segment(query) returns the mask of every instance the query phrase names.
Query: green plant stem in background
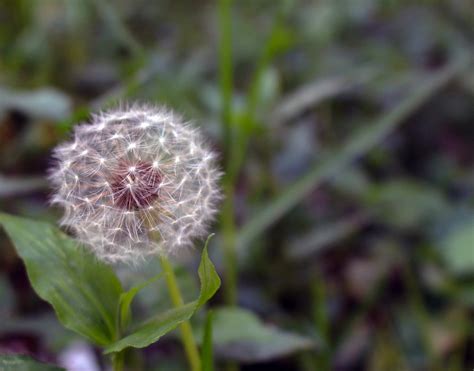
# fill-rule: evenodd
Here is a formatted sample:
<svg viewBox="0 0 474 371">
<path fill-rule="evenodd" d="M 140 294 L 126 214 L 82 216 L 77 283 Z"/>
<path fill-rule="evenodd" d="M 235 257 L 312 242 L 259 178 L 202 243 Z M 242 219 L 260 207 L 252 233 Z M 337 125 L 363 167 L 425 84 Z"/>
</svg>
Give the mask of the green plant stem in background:
<svg viewBox="0 0 474 371">
<path fill-rule="evenodd" d="M 231 144 L 230 152 L 231 161 L 228 162 L 228 166 L 226 170 L 229 174 L 231 179 L 237 179 L 239 173 L 243 165 L 247 151 L 251 135 L 254 134 L 259 120 L 258 115 L 258 107 L 260 103 L 262 84 L 264 73 L 269 67 L 274 58 L 278 53 L 281 36 L 286 16 L 289 12 L 292 6 L 292 0 L 285 0 L 280 3 L 280 7 L 276 11 L 271 28 L 262 48 L 262 51 L 258 58 L 247 96 L 244 112 L 236 124 L 235 138 Z"/>
<path fill-rule="evenodd" d="M 232 50 L 232 35 L 231 12 L 231 4 L 232 0 L 219 0 L 218 5 L 218 15 L 220 36 L 219 41 L 219 78 L 221 101 L 221 119 L 223 135 L 223 139 L 225 154 L 225 159 L 229 160 L 229 151 L 231 147 L 232 133 L 232 101 L 233 79 Z"/>
<path fill-rule="evenodd" d="M 112 366 L 112 370 L 115 371 L 121 371 L 124 369 L 125 357 L 125 353 L 124 355 L 125 350 L 120 350 L 122 351 L 116 352 L 111 354 Z M 124 327 L 122 321 L 120 313 L 120 306 L 121 305 L 117 306 L 117 311 L 115 329 L 115 334 L 116 340 L 119 340 L 121 336 L 122 328 Z"/>
<path fill-rule="evenodd" d="M 208 310 L 205 323 L 205 327 L 202 340 L 202 371 L 214 371 L 214 365 L 213 342 L 213 314 L 212 310 Z"/>
<path fill-rule="evenodd" d="M 232 101 L 233 79 L 232 50 L 232 37 L 231 6 L 232 0 L 219 0 L 218 5 L 218 17 L 220 37 L 219 42 L 219 72 L 221 103 L 221 117 L 223 140 L 225 155 L 226 170 L 231 169 L 233 158 L 232 154 L 233 143 L 232 139 L 235 134 L 234 128 L 232 124 Z M 226 301 L 228 305 L 235 305 L 237 301 L 236 288 L 237 284 L 236 255 L 236 237 L 235 233 L 236 229 L 234 211 L 234 205 L 235 177 L 229 174 L 224 177 L 223 184 L 225 199 L 221 216 L 221 224 L 223 232 L 223 242 L 225 273 L 225 284 L 224 288 Z"/>
<path fill-rule="evenodd" d="M 225 199 L 223 207 L 221 220 L 222 224 L 224 255 L 224 262 L 226 278 L 226 283 L 224 292 L 226 301 L 228 305 L 235 305 L 237 302 L 237 277 L 238 273 L 237 268 L 236 233 L 236 229 L 234 213 L 234 188 L 232 182 L 224 184 Z"/>
<path fill-rule="evenodd" d="M 249 138 L 254 127 L 263 73 L 270 63 L 274 55 L 275 47 L 284 18 L 291 6 L 291 0 L 285 0 L 276 14 L 270 34 L 266 41 L 261 55 L 258 61 L 249 91 L 245 111 L 242 118 L 237 121 L 233 119 L 232 102 L 233 78 L 231 25 L 231 0 L 219 0 L 218 9 L 220 37 L 219 50 L 219 69 L 221 104 L 221 117 L 225 155 L 226 173 L 223 181 L 225 198 L 221 220 L 222 224 L 226 278 L 225 293 L 227 304 L 235 305 L 237 301 L 236 292 L 238 271 L 237 266 L 237 249 L 234 199 L 235 187 L 244 158 Z"/>
<path fill-rule="evenodd" d="M 249 91 L 244 117 L 237 122 L 233 121 L 232 106 L 233 73 L 231 41 L 231 0 L 219 0 L 219 26 L 220 30 L 219 61 L 221 100 L 221 117 L 223 128 L 223 141 L 225 149 L 225 156 L 226 172 L 223 182 L 225 199 L 221 216 L 221 223 L 223 235 L 224 262 L 225 268 L 225 284 L 224 288 L 227 305 L 235 305 L 237 301 L 238 269 L 237 256 L 237 239 L 235 217 L 235 187 L 243 160 L 248 140 L 255 118 L 259 95 L 262 75 L 272 59 L 274 40 L 282 22 L 284 12 L 283 9 L 287 9 L 287 4 L 277 13 L 272 30 L 257 64 L 255 75 Z"/>
<path fill-rule="evenodd" d="M 189 321 L 185 321 L 180 326 L 182 343 L 192 371 L 201 371 L 201 365 L 199 353 Z M 172 265 L 166 257 L 161 257 L 161 265 L 165 274 L 167 285 L 171 300 L 175 308 L 182 307 L 184 303 L 176 278 Z"/>
<path fill-rule="evenodd" d="M 112 354 L 112 367 L 113 371 L 122 371 L 124 368 L 124 351 L 120 351 Z"/>
</svg>

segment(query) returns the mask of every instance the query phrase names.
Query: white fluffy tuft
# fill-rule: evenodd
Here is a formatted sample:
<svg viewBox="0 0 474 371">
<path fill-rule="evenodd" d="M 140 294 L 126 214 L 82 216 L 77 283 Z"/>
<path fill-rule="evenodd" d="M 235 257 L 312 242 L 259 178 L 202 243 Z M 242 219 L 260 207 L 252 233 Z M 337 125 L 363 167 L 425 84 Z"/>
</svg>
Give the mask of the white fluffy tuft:
<svg viewBox="0 0 474 371">
<path fill-rule="evenodd" d="M 55 189 L 52 202 L 61 206 L 65 211 L 60 223 L 71 229 L 80 241 L 90 247 L 97 257 L 108 262 L 120 262 L 137 263 L 150 255 L 159 254 L 174 255 L 184 248 L 192 246 L 194 238 L 203 238 L 216 212 L 216 206 L 220 198 L 218 183 L 221 174 L 215 163 L 215 154 L 207 147 L 198 130 L 167 109 L 140 105 L 127 108 L 113 109 L 93 116 L 92 123 L 75 127 L 72 141 L 58 146 L 53 153 L 57 161 L 49 176 Z"/>
</svg>

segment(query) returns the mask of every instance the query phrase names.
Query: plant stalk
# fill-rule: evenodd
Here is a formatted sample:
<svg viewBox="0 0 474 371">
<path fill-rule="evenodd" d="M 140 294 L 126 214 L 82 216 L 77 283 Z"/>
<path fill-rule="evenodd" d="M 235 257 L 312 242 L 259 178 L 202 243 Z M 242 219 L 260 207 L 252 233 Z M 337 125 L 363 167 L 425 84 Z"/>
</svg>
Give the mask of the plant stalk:
<svg viewBox="0 0 474 371">
<path fill-rule="evenodd" d="M 181 339 L 188 361 L 192 371 L 201 371 L 201 364 L 199 352 L 194 337 L 191 326 L 189 321 L 185 321 L 180 325 Z M 184 302 L 179 288 L 177 282 L 173 267 L 167 258 L 163 256 L 160 260 L 162 268 L 165 274 L 168 289 L 171 300 L 175 308 L 183 306 Z"/>
<path fill-rule="evenodd" d="M 221 222 L 223 233 L 223 248 L 225 271 L 225 283 L 224 288 L 226 303 L 229 305 L 235 305 L 236 301 L 237 272 L 236 247 L 236 228 L 234 214 L 234 187 L 235 177 L 232 173 L 232 167 L 234 162 L 235 148 L 236 144 L 234 138 L 237 133 L 233 123 L 232 100 L 233 82 L 232 39 L 232 0 L 218 0 L 219 47 L 219 79 L 221 102 L 221 118 L 223 138 L 223 142 L 225 150 L 224 162 L 226 163 L 226 175 L 223 183 L 225 199 L 221 216 Z"/>
<path fill-rule="evenodd" d="M 236 229 L 234 215 L 234 190 L 233 183 L 224 181 L 224 185 L 225 199 L 221 216 L 221 221 L 223 236 L 223 245 L 225 274 L 225 296 L 226 304 L 233 306 L 237 304 L 237 261 L 236 238 Z"/>
<path fill-rule="evenodd" d="M 124 352 L 122 351 L 115 353 L 112 356 L 112 367 L 113 371 L 122 371 L 124 368 Z"/>
</svg>

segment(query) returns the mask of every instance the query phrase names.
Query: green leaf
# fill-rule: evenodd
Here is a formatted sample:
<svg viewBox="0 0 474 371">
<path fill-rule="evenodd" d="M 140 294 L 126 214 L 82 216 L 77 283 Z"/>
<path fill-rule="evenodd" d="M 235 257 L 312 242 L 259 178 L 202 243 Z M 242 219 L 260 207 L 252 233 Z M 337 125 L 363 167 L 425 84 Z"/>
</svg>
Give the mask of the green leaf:
<svg viewBox="0 0 474 371">
<path fill-rule="evenodd" d="M 120 320 L 121 328 L 123 329 L 127 327 L 129 323 L 131 318 L 130 307 L 133 300 L 137 293 L 147 286 L 161 277 L 162 273 L 157 275 L 139 285 L 136 285 L 126 292 L 122 293 L 119 300 Z"/>
<path fill-rule="evenodd" d="M 213 345 L 212 341 L 213 329 L 213 311 L 209 310 L 206 317 L 205 326 L 202 339 L 202 360 L 201 362 L 203 371 L 214 371 L 213 356 Z"/>
<path fill-rule="evenodd" d="M 198 270 L 198 274 L 200 279 L 201 285 L 201 289 L 199 298 L 197 303 L 197 307 L 201 306 L 205 303 L 216 293 L 220 286 L 221 282 L 219 277 L 212 262 L 209 258 L 208 253 L 208 244 L 213 234 L 208 237 L 201 257 L 201 261 Z"/>
<path fill-rule="evenodd" d="M 133 333 L 108 346 L 105 350 L 105 354 L 107 354 L 120 351 L 128 347 L 143 348 L 157 341 L 161 337 L 178 326 L 181 323 L 189 319 L 193 314 L 196 307 L 196 302 L 191 302 L 179 308 L 169 310 L 156 316 L 138 327 Z"/>
<path fill-rule="evenodd" d="M 224 307 L 214 310 L 213 321 L 213 342 L 215 351 L 221 356 L 242 362 L 259 362 L 289 355 L 296 352 L 313 348 L 317 345 L 312 339 L 279 329 L 273 326 L 265 325 L 251 312 L 241 308 L 231 307 Z"/>
<path fill-rule="evenodd" d="M 441 251 L 449 267 L 453 273 L 460 274 L 468 274 L 474 272 L 474 218 L 471 219 L 451 232 L 441 245 L 442 249 Z"/>
<path fill-rule="evenodd" d="M 28 356 L 22 355 L 0 355 L 0 370 L 3 371 L 60 371 L 65 369 L 56 366 L 47 364 L 41 363 Z"/>
<path fill-rule="evenodd" d="M 198 272 L 201 284 L 201 289 L 199 298 L 181 307 L 172 309 L 158 315 L 142 324 L 131 334 L 108 346 L 105 351 L 106 354 L 120 351 L 128 347 L 143 348 L 155 342 L 161 337 L 178 326 L 183 322 L 190 319 L 197 310 L 213 296 L 220 286 L 220 279 L 208 255 L 207 248 L 208 240 L 202 254 Z"/>
<path fill-rule="evenodd" d="M 107 345 L 116 339 L 117 310 L 122 289 L 119 281 L 110 267 L 100 262 L 89 252 L 82 248 L 73 240 L 52 225 L 45 223 L 0 213 L 0 221 L 13 243 L 19 255 L 24 261 L 31 284 L 39 296 L 52 305 L 61 323 L 66 327 L 84 336 L 98 345 Z"/>
<path fill-rule="evenodd" d="M 323 161 L 318 163 L 304 176 L 289 187 L 267 205 L 258 212 L 244 225 L 239 233 L 239 249 L 243 255 L 251 242 L 305 198 L 314 188 L 338 174 L 355 160 L 366 153 L 384 139 L 400 124 L 430 98 L 444 87 L 456 76 L 465 69 L 469 61 L 466 57 L 454 62 L 442 70 L 432 75 L 423 82 L 418 83 L 416 89 L 394 108 L 382 116 L 372 124 L 352 136 L 346 144 L 333 152 L 327 154 Z"/>
</svg>

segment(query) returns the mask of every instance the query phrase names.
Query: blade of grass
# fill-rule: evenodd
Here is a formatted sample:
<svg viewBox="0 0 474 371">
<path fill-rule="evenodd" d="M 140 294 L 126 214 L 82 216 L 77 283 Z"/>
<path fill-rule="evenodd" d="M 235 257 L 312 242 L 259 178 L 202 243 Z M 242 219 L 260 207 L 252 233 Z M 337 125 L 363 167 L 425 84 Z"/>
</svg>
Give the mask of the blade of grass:
<svg viewBox="0 0 474 371">
<path fill-rule="evenodd" d="M 467 66 L 470 58 L 459 58 L 446 67 L 419 83 L 414 91 L 394 108 L 382 116 L 372 124 L 352 136 L 347 143 L 339 149 L 328 154 L 323 161 L 315 165 L 307 174 L 290 186 L 246 223 L 239 232 L 239 251 L 243 258 L 251 242 L 282 217 L 308 195 L 313 189 L 339 172 L 379 143 L 410 115 L 429 99 L 438 92 Z"/>
<path fill-rule="evenodd" d="M 232 80 L 231 46 L 231 8 L 231 0 L 219 0 L 219 21 L 221 37 L 219 59 L 222 108 L 222 121 L 224 137 L 224 143 L 226 150 L 226 171 L 223 181 L 225 200 L 221 216 L 221 222 L 223 234 L 224 257 L 226 274 L 225 293 L 227 304 L 234 305 L 237 300 L 236 296 L 237 276 L 236 228 L 234 214 L 234 197 L 236 180 L 245 156 L 249 136 L 252 130 L 259 99 L 259 95 L 263 73 L 271 62 L 275 53 L 275 49 L 285 15 L 292 0 L 284 0 L 281 7 L 275 16 L 272 29 L 257 63 L 256 71 L 252 80 L 244 114 L 239 121 L 233 120 L 233 116 L 231 104 Z"/>
<path fill-rule="evenodd" d="M 236 135 L 231 147 L 230 160 L 228 163 L 227 175 L 231 182 L 234 182 L 243 164 L 248 145 L 249 137 L 255 128 L 256 118 L 260 95 L 263 75 L 266 70 L 271 63 L 278 51 L 277 45 L 279 44 L 285 19 L 293 3 L 293 0 L 284 0 L 274 17 L 273 23 L 269 34 L 257 62 L 256 68 L 249 90 L 243 115 L 239 118 L 236 129 Z"/>
<path fill-rule="evenodd" d="M 284 33 L 283 27 L 285 22 L 286 16 L 291 8 L 292 4 L 292 0 L 283 0 L 275 16 L 270 33 L 265 43 L 263 51 L 258 60 L 256 68 L 247 99 L 246 106 L 246 115 L 250 118 L 255 117 L 259 101 L 263 76 L 265 71 L 272 61 L 279 49 L 279 44 L 281 44 L 282 33 Z M 243 121 L 243 125 L 250 125 L 252 121 Z M 251 130 L 251 127 L 244 127 L 245 130 Z"/>
<path fill-rule="evenodd" d="M 218 0 L 218 20 L 220 33 L 219 46 L 219 77 L 221 100 L 221 119 L 226 168 L 230 168 L 232 161 L 233 136 L 235 132 L 232 121 L 233 114 L 232 109 L 233 76 L 232 53 L 232 34 L 231 11 L 232 0 Z M 223 233 L 223 247 L 225 271 L 225 276 L 224 293 L 226 301 L 229 305 L 234 305 L 236 302 L 237 273 L 236 268 L 236 230 L 234 214 L 234 181 L 230 174 L 224 178 L 223 185 L 225 196 L 221 217 L 221 225 Z"/>
<path fill-rule="evenodd" d="M 223 134 L 223 138 L 224 148 L 226 152 L 225 159 L 228 160 L 228 155 L 227 151 L 230 149 L 232 136 L 232 124 L 231 120 L 232 116 L 232 107 L 233 75 L 232 52 L 232 35 L 231 8 L 232 0 L 219 0 L 218 5 L 218 17 L 220 34 L 219 43 L 219 78 L 221 101 L 221 119 Z"/>
</svg>

